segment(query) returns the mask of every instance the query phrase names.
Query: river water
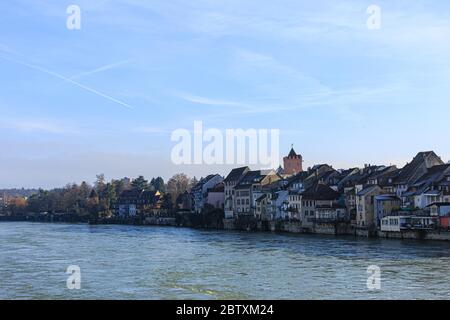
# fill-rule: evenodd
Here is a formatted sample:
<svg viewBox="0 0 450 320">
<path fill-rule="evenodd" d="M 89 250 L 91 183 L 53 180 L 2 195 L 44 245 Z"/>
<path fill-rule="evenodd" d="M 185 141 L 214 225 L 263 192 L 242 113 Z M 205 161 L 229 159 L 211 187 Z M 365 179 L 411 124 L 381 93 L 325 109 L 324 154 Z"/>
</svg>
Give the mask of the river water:
<svg viewBox="0 0 450 320">
<path fill-rule="evenodd" d="M 296 235 L 195 230 L 191 229 L 163 227 L 107 226 L 92 226 L 80 224 L 54 224 L 1 222 L 0 227 L 0 298 L 5 299 L 450 299 L 450 243 L 389 240 L 373 240 L 312 235 Z M 369 290 L 367 286 L 367 268 L 372 265 L 379 266 L 381 275 L 380 289 Z M 67 286 L 67 268 L 74 265 L 80 268 L 81 289 L 70 290 Z"/>
</svg>

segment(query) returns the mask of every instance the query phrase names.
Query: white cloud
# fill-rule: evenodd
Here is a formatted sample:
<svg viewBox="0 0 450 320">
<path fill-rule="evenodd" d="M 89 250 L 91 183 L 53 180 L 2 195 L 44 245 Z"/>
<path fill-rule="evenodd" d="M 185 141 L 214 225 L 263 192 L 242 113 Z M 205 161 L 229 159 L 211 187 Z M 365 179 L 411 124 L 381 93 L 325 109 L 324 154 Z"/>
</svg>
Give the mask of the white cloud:
<svg viewBox="0 0 450 320">
<path fill-rule="evenodd" d="M 193 103 L 202 105 L 215 106 L 239 107 L 242 108 L 250 108 L 250 106 L 244 103 L 232 101 L 218 99 L 214 99 L 205 97 L 198 96 L 187 94 L 183 94 L 185 95 L 181 95 L 181 98 L 186 101 Z"/>
<path fill-rule="evenodd" d="M 161 128 L 160 127 L 156 127 L 140 126 L 142 127 L 137 127 L 132 129 L 131 131 L 136 133 L 153 134 L 167 134 L 171 132 L 170 130 Z"/>
<path fill-rule="evenodd" d="M 73 134 L 78 131 L 66 125 L 61 124 L 54 121 L 46 120 L 29 120 L 23 119 L 17 120 L 13 120 L 0 120 L 0 128 L 10 130 L 14 130 L 26 133 L 39 132 L 54 134 Z"/>
</svg>

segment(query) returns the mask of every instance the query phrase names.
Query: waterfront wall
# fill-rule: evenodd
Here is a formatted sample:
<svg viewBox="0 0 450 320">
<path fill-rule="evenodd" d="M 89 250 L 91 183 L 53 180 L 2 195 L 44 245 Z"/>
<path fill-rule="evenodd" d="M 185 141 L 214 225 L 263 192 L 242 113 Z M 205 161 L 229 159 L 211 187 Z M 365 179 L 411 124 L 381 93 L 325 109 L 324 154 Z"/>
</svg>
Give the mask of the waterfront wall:
<svg viewBox="0 0 450 320">
<path fill-rule="evenodd" d="M 235 228 L 234 219 L 224 219 L 223 222 L 224 230 L 235 230 Z"/>
<path fill-rule="evenodd" d="M 148 217 L 143 221 L 137 218 L 129 219 L 110 218 L 90 220 L 89 223 L 94 224 L 117 224 L 140 225 L 171 226 L 225 230 L 257 231 L 264 232 L 281 232 L 303 234 L 311 234 L 334 235 L 338 236 L 345 235 L 368 238 L 369 237 L 374 237 L 390 239 L 404 239 L 425 240 L 450 241 L 450 231 L 428 230 L 411 230 L 399 232 L 386 232 L 380 231 L 374 232 L 370 232 L 366 229 L 356 228 L 347 223 L 317 223 L 310 227 L 306 228 L 302 226 L 301 222 L 295 221 L 258 221 L 254 217 L 250 216 L 239 217 L 238 219 L 223 219 L 219 222 L 215 219 L 211 221 L 202 215 L 195 214 L 189 214 L 174 218 Z M 46 216 L 34 215 L 27 216 L 0 216 L 0 221 L 56 222 L 87 222 L 87 217 L 75 219 L 72 215 L 55 216 L 51 215 Z"/>
<path fill-rule="evenodd" d="M 348 224 L 342 223 L 318 223 L 311 227 L 306 228 L 302 226 L 302 223 L 298 221 L 273 221 L 268 223 L 269 227 L 269 231 L 279 232 L 298 233 L 314 234 L 333 235 L 350 235 L 355 234 L 353 230 Z M 262 231 L 267 231 L 262 229 L 258 229 Z"/>
<path fill-rule="evenodd" d="M 297 233 L 305 233 L 305 230 L 302 228 L 301 223 L 295 221 L 289 222 L 291 221 L 269 221 L 271 222 L 262 223 L 258 224 L 258 229 L 262 231 L 282 232 Z"/>
<path fill-rule="evenodd" d="M 378 231 L 377 236 L 381 238 L 394 239 L 404 239 L 425 240 L 448 241 L 450 241 L 450 232 L 446 231 L 439 231 L 429 230 L 425 231 L 421 230 L 407 230 L 409 231 L 393 232 L 388 232 Z"/>
<path fill-rule="evenodd" d="M 349 224 L 343 223 L 318 223 L 311 227 L 306 228 L 302 226 L 302 223 L 298 221 L 257 221 L 248 217 L 240 220 L 228 219 L 223 219 L 223 225 L 225 230 L 245 230 L 279 232 L 313 234 L 336 235 L 355 235 L 355 230 Z M 362 233 L 361 236 L 368 236 Z"/>
<path fill-rule="evenodd" d="M 151 217 L 147 217 L 144 221 L 144 225 L 166 226 L 176 226 L 176 219 L 174 218 L 161 218 Z"/>
<path fill-rule="evenodd" d="M 358 237 L 364 237 L 369 238 L 370 235 L 368 230 L 367 229 L 355 228 L 354 231 L 354 235 Z"/>
<path fill-rule="evenodd" d="M 40 214 L 26 214 L 28 215 L 6 216 L 0 216 L 0 221 L 21 222 L 32 222 L 55 223 L 59 222 L 63 223 L 89 223 L 89 216 L 81 216 L 73 214 L 48 214 L 44 215 Z"/>
</svg>

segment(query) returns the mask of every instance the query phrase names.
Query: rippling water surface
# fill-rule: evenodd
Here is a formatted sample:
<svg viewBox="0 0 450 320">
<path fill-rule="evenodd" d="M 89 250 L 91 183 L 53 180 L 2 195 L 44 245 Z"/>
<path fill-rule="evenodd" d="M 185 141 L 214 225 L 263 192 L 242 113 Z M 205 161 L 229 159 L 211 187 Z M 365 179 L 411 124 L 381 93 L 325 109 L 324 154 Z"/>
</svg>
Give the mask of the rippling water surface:
<svg viewBox="0 0 450 320">
<path fill-rule="evenodd" d="M 374 240 L 317 236 L 207 231 L 162 227 L 104 226 L 27 223 L 8 223 L 0 223 L 0 298 L 7 299 L 398 299 L 450 299 L 450 243 L 385 240 Z M 81 269 L 81 290 L 67 290 L 65 271 L 69 265 L 78 265 Z M 381 269 L 381 290 L 369 291 L 366 286 L 368 265 L 378 265 Z"/>
</svg>

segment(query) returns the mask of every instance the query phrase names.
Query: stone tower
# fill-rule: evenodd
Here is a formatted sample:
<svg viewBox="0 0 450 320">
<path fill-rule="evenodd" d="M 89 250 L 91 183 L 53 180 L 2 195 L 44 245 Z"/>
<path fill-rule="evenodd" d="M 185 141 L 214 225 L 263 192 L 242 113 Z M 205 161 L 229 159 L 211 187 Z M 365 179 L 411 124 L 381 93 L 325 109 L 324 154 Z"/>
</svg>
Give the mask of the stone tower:
<svg viewBox="0 0 450 320">
<path fill-rule="evenodd" d="M 294 175 L 298 173 L 303 171 L 302 166 L 302 161 L 303 163 L 302 157 L 300 154 L 296 154 L 296 153 L 292 147 L 288 155 L 289 156 L 287 156 L 283 158 L 284 168 L 284 174 L 290 175 Z"/>
</svg>

